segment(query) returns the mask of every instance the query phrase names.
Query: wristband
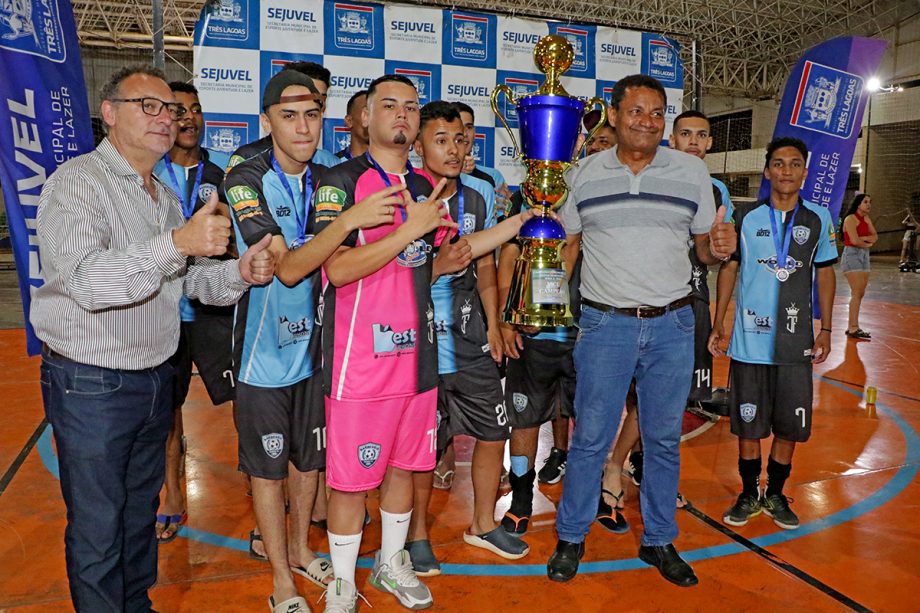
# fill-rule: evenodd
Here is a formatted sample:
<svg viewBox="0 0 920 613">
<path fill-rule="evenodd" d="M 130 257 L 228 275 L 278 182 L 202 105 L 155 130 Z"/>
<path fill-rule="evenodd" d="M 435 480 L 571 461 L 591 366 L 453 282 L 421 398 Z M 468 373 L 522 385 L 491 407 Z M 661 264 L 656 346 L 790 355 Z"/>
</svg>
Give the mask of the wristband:
<svg viewBox="0 0 920 613">
<path fill-rule="evenodd" d="M 821 330 L 822 331 L 824 331 L 830 333 L 832 332 L 832 329 L 830 328 L 826 328 L 822 327 Z"/>
</svg>

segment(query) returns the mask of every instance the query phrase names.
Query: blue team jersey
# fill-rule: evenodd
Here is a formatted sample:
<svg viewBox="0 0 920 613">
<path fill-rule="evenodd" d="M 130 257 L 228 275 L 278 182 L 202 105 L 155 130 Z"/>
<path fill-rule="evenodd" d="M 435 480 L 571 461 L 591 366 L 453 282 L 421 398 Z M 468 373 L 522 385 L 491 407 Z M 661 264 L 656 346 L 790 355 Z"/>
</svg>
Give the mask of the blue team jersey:
<svg viewBox="0 0 920 613">
<path fill-rule="evenodd" d="M 476 262 L 456 273 L 440 276 L 431 288 L 431 294 L 434 307 L 435 327 L 437 332 L 438 370 L 441 375 L 457 372 L 491 360 L 488 342 L 486 321 L 477 286 Z M 464 175 L 462 179 L 464 194 L 464 211 L 461 219 L 459 212 L 459 196 L 455 193 L 447 202 L 451 218 L 457 222 L 463 235 L 494 227 L 494 192 L 486 182 Z M 473 181 L 486 186 L 477 188 L 472 187 Z"/>
<path fill-rule="evenodd" d="M 221 201 L 225 200 L 219 190 L 224 177 L 224 172 L 230 157 L 225 153 L 201 147 L 201 151 L 203 167 L 201 181 L 199 185 L 197 194 L 189 194 L 194 187 L 198 169 L 197 165 L 187 168 L 170 161 L 173 173 L 169 174 L 166 158 L 161 158 L 155 166 L 153 172 L 163 183 L 172 189 L 183 204 L 191 196 L 194 200 L 194 211 L 201 207 L 212 192 L 218 192 Z M 184 296 L 180 300 L 180 319 L 184 322 L 194 321 L 198 312 L 205 308 L 218 314 L 229 314 L 228 307 L 224 307 L 221 311 L 214 307 L 205 307 L 196 301 L 194 303 Z"/>
<path fill-rule="evenodd" d="M 731 207 L 731 201 L 729 192 L 727 186 L 721 181 L 715 178 L 711 178 L 712 185 L 715 187 L 720 197 L 715 199 L 717 208 L 718 208 L 719 204 L 725 205 L 727 208 Z M 731 211 L 727 211 L 726 218 L 727 219 Z"/>
<path fill-rule="evenodd" d="M 823 207 L 802 200 L 790 229 L 791 212 L 773 211 L 782 244 L 786 232 L 792 232 L 785 270 L 780 276 L 788 276 L 783 282 L 777 277 L 778 261 L 770 221 L 771 209 L 766 201 L 740 205 L 731 213 L 738 235 L 738 249 L 732 257 L 740 262 L 735 318 L 728 354 L 734 359 L 747 363 L 770 364 L 810 363 L 814 338 L 812 320 L 813 273 L 815 268 L 832 265 L 837 259 L 834 229 L 829 212 Z"/>
<path fill-rule="evenodd" d="M 331 167 L 346 161 L 342 158 L 338 157 L 333 153 L 321 148 L 316 150 L 312 158 L 313 162 L 327 167 Z"/>
<path fill-rule="evenodd" d="M 290 385 L 315 374 L 321 368 L 320 341 L 321 308 L 317 309 L 321 282 L 319 268 L 294 286 L 286 286 L 276 276 L 268 285 L 252 287 L 238 304 L 234 326 L 234 363 L 239 381 L 258 387 L 281 387 Z M 293 246 L 301 231 L 299 224 L 306 220 L 306 239 L 312 238 L 315 216 L 311 205 L 311 195 L 325 168 L 310 161 L 309 170 L 303 177 L 279 176 L 272 168 L 269 150 L 241 163 L 228 172 L 224 185 L 228 203 L 231 207 L 240 254 L 267 234 L 282 236 L 287 245 Z M 293 200 L 281 181 L 287 182 L 293 195 Z M 304 188 L 308 190 L 306 201 L 302 196 Z M 311 184 L 306 183 L 307 176 L 311 176 Z"/>
<path fill-rule="evenodd" d="M 506 180 L 500 171 L 494 168 L 482 166 L 477 165 L 476 168 L 484 172 L 492 177 L 494 181 L 496 189 L 506 184 Z"/>
</svg>

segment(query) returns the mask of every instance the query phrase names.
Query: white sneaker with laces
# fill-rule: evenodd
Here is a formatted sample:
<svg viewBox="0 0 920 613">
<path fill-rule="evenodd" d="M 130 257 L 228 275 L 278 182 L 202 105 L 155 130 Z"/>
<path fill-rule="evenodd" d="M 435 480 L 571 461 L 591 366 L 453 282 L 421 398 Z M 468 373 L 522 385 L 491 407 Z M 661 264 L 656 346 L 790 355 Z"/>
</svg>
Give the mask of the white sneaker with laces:
<svg viewBox="0 0 920 613">
<path fill-rule="evenodd" d="M 433 602 L 430 591 L 417 577 L 413 569 L 408 551 L 404 549 L 396 553 L 388 562 L 380 561 L 380 550 L 375 555 L 374 564 L 369 583 L 379 590 L 393 594 L 404 607 L 415 610 L 429 608 Z"/>
</svg>

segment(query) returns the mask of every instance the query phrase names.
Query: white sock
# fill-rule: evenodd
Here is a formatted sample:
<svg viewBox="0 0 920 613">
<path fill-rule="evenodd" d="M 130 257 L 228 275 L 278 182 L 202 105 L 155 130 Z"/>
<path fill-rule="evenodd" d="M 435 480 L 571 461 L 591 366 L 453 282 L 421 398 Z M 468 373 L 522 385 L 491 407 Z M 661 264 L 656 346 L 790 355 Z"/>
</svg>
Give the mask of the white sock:
<svg viewBox="0 0 920 613">
<path fill-rule="evenodd" d="M 351 535 L 339 535 L 327 531 L 330 552 L 330 556 L 335 578 L 345 580 L 356 586 L 355 573 L 360 545 L 363 533 Z"/>
<path fill-rule="evenodd" d="M 380 561 L 388 563 L 395 554 L 404 549 L 409 529 L 410 521 L 412 513 L 411 511 L 401 514 L 393 514 L 380 509 L 382 529 L 381 542 L 381 550 Z"/>
</svg>

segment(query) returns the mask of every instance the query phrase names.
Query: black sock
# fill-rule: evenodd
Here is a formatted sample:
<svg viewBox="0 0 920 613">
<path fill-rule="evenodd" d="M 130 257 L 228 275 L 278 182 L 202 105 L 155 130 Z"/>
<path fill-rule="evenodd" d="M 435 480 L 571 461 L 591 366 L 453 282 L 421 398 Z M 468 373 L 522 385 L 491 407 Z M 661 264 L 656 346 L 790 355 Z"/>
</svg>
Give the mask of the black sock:
<svg viewBox="0 0 920 613">
<path fill-rule="evenodd" d="M 761 468 L 761 458 L 749 459 L 744 459 L 739 457 L 738 466 L 743 486 L 743 494 L 754 497 L 759 497 L 759 488 Z"/>
<path fill-rule="evenodd" d="M 791 472 L 791 464 L 782 464 L 770 457 L 768 461 L 767 472 L 768 480 L 765 496 L 781 495 L 783 490 L 784 485 Z"/>
</svg>

